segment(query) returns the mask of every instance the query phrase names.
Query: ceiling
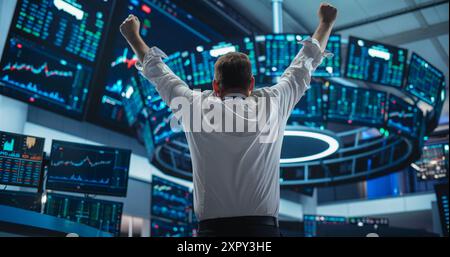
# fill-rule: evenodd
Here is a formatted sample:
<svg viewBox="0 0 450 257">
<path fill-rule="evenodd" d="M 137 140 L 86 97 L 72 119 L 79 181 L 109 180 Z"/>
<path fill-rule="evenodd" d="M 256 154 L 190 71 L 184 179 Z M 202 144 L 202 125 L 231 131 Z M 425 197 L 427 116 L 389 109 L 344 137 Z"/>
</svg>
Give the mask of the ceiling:
<svg viewBox="0 0 450 257">
<path fill-rule="evenodd" d="M 449 85 L 449 28 L 449 4 L 447 0 L 446 3 L 385 19 L 348 29 L 343 29 L 336 32 L 342 35 L 344 39 L 352 35 L 396 45 L 406 48 L 422 56 L 446 74 L 447 85 Z M 338 8 L 339 13 L 336 25 L 337 29 L 344 26 L 355 23 L 359 24 L 363 21 L 395 12 L 402 11 L 425 4 L 441 2 L 443 0 L 351 0 L 329 0 L 329 2 Z M 284 32 L 301 33 L 307 32 L 312 33 L 317 25 L 317 10 L 322 0 L 283 0 L 284 17 L 283 15 Z M 260 24 L 267 31 L 272 31 L 272 17 L 271 0 L 227 0 L 227 2 L 238 10 L 246 17 Z M 440 123 L 448 123 L 449 112 L 448 107 L 448 89 L 447 92 L 447 99 Z"/>
</svg>

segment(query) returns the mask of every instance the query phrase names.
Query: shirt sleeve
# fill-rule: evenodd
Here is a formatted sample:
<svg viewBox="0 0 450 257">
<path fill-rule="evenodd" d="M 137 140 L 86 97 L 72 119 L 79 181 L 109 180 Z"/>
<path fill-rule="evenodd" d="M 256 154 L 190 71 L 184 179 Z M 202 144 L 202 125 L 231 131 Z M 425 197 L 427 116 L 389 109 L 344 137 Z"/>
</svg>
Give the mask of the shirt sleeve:
<svg viewBox="0 0 450 257">
<path fill-rule="evenodd" d="M 321 52 L 320 44 L 315 38 L 309 38 L 306 40 L 302 41 L 303 47 L 294 59 L 288 68 L 287 68 L 277 84 L 271 88 L 275 91 L 275 96 L 279 98 L 280 106 L 280 111 L 284 118 L 288 118 L 295 106 L 310 87 L 310 85 L 312 74 L 322 62 L 325 57 L 332 57 L 333 55 L 329 51 Z"/>
<path fill-rule="evenodd" d="M 167 55 L 157 47 L 152 47 L 146 54 L 142 63 L 137 61 L 136 66 L 137 69 L 142 72 L 143 76 L 151 82 L 156 88 L 156 90 L 160 95 L 165 103 L 169 106 L 174 98 L 179 97 L 185 97 L 192 103 L 192 98 L 193 92 L 184 81 L 179 78 L 164 62 L 163 59 L 167 58 Z"/>
</svg>

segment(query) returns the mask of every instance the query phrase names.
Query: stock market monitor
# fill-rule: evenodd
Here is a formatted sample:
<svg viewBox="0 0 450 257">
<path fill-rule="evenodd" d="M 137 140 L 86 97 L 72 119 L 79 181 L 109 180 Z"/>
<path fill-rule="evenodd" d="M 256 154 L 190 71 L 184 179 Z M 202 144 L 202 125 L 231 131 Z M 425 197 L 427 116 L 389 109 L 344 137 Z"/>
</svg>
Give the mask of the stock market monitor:
<svg viewBox="0 0 450 257">
<path fill-rule="evenodd" d="M 411 164 L 411 166 L 416 172 L 417 177 L 421 180 L 435 180 L 444 179 L 448 178 L 448 163 L 449 143 L 441 143 L 439 144 L 435 144 L 427 145 L 423 147 L 422 155 L 420 159 L 414 163 Z"/>
<path fill-rule="evenodd" d="M 429 104 L 434 106 L 440 101 L 445 100 L 445 77 L 443 73 L 417 54 L 413 53 L 410 61 L 408 74 L 407 78 L 406 91 L 417 97 L 423 101 Z"/>
<path fill-rule="evenodd" d="M 191 201 L 189 188 L 175 183 L 161 178 L 156 176 L 152 176 L 152 187 L 151 210 L 152 217 L 154 216 L 180 222 L 187 224 L 189 220 Z"/>
<path fill-rule="evenodd" d="M 0 191 L 0 205 L 10 206 L 11 207 L 23 209 L 36 212 L 41 212 L 41 194 L 28 192 L 18 191 Z"/>
<path fill-rule="evenodd" d="M 379 126 L 385 125 L 385 109 L 387 100 L 387 96 L 385 92 L 377 91 L 368 89 L 351 87 L 340 85 L 335 83 L 331 83 L 328 88 L 328 108 L 327 117 L 329 121 L 340 121 L 356 125 Z"/>
<path fill-rule="evenodd" d="M 14 185 L 26 187 L 38 187 L 40 183 L 44 153 L 43 151 L 45 139 L 36 137 L 16 134 L 0 131 L 0 184 L 9 185 Z"/>
<path fill-rule="evenodd" d="M 169 220 L 165 219 L 157 218 L 152 216 L 151 221 L 151 227 L 150 231 L 151 233 L 151 237 L 191 237 L 192 235 L 192 230 L 191 230 L 189 225 L 182 223 Z"/>
<path fill-rule="evenodd" d="M 152 134 L 149 122 L 146 118 L 146 120 L 140 121 L 137 124 L 136 129 L 138 141 L 145 147 L 146 151 L 146 157 L 150 160 L 152 160 L 155 147 L 153 141 Z"/>
<path fill-rule="evenodd" d="M 324 58 L 322 63 L 316 70 L 312 76 L 319 77 L 341 77 L 341 35 L 331 35 L 328 41 L 326 50 L 333 54 L 333 56 L 328 58 Z M 303 38 L 309 37 L 307 35 L 303 35 Z"/>
<path fill-rule="evenodd" d="M 301 49 L 302 46 L 301 41 L 307 39 L 310 35 L 292 34 L 270 34 L 266 35 L 259 35 L 255 37 L 256 48 L 258 55 L 259 73 L 261 77 L 258 82 L 264 84 L 272 84 L 277 83 L 279 79 Z M 313 76 L 320 77 L 331 77 L 340 76 L 341 58 L 341 37 L 338 35 L 331 35 L 326 49 L 335 55 L 331 58 L 325 58 L 320 66 L 316 70 Z"/>
<path fill-rule="evenodd" d="M 347 60 L 345 74 L 347 78 L 355 79 L 378 84 L 400 88 L 403 86 L 403 82 L 405 71 L 408 52 L 407 50 L 393 46 L 354 37 L 350 37 L 348 47 Z"/>
<path fill-rule="evenodd" d="M 324 112 L 323 109 L 323 83 L 316 81 L 311 81 L 311 87 L 301 99 L 298 103 L 293 110 L 289 119 L 289 123 L 307 121 L 319 121 L 323 119 Z"/>
<path fill-rule="evenodd" d="M 263 84 L 275 84 L 298 53 L 301 47 L 300 42 L 302 39 L 302 35 L 288 34 L 269 34 L 267 35 L 260 35 L 255 37 L 256 48 L 258 52 L 259 72 L 261 75 L 259 82 Z"/>
<path fill-rule="evenodd" d="M 106 50 L 107 67 L 105 71 L 105 75 L 101 80 L 102 87 L 98 93 L 98 101 L 94 104 L 93 111 L 89 118 L 92 121 L 101 125 L 122 131 L 130 132 L 129 127 L 135 123 L 142 108 L 142 94 L 135 89 L 142 87 L 139 72 L 134 68 L 138 58 L 129 47 L 126 41 L 117 29 L 111 36 L 111 45 Z M 145 41 L 159 47 L 167 54 L 171 56 L 181 49 L 178 41 L 174 39 L 174 35 L 183 42 L 183 48 L 193 49 L 200 44 L 207 44 L 223 38 L 193 16 L 180 8 L 170 0 L 128 0 L 117 2 L 116 21 L 122 21 L 130 14 L 136 15 L 141 21 L 141 35 Z M 186 81 L 186 76 L 179 76 Z M 175 68 L 176 73 L 180 75 Z"/>
<path fill-rule="evenodd" d="M 128 179 L 131 151 L 127 150 L 105 147 L 80 144 L 54 140 L 52 144 L 52 148 L 48 170 L 46 188 L 55 190 L 76 192 L 90 194 L 122 196 L 126 196 L 127 192 Z"/>
<path fill-rule="evenodd" d="M 90 226 L 106 232 L 108 232 L 116 236 L 120 236 L 120 231 L 123 208 L 123 203 L 87 198 L 65 195 L 51 193 L 47 195 L 44 211 L 45 214 L 69 220 L 78 223 Z"/>
<path fill-rule="evenodd" d="M 157 92 L 154 85 L 153 85 L 148 81 L 142 78 L 142 84 L 143 86 L 141 91 L 145 100 L 145 110 L 140 117 L 140 126 L 146 126 L 148 125 L 151 132 L 149 136 L 151 136 L 153 142 L 152 144 L 153 146 L 162 144 L 170 141 L 179 131 L 172 129 L 171 125 L 171 120 L 175 118 L 173 113 L 167 104 L 163 101 L 161 97 Z"/>
<path fill-rule="evenodd" d="M 187 72 L 192 71 L 192 80 L 187 79 L 187 83 L 193 88 L 212 90 L 212 86 L 211 84 L 214 78 L 214 66 L 219 57 L 231 52 L 241 52 L 248 55 L 252 64 L 252 73 L 256 75 L 257 73 L 257 67 L 255 47 L 253 40 L 248 37 L 246 37 L 238 41 L 232 41 L 222 42 L 215 44 L 203 46 L 197 46 L 194 51 L 190 52 L 189 59 L 185 59 L 185 63 L 187 62 L 190 66 Z"/>
<path fill-rule="evenodd" d="M 320 230 L 319 225 L 339 225 L 348 224 L 348 222 L 347 218 L 343 217 L 335 216 L 330 216 L 310 215 L 304 215 L 303 217 L 304 229 L 304 233 L 305 237 L 313 237 L 320 236 Z"/>
<path fill-rule="evenodd" d="M 391 94 L 389 98 L 388 109 L 388 117 L 387 124 L 388 128 L 392 130 L 398 134 L 403 134 L 414 138 L 418 138 L 420 136 L 422 124 L 423 114 L 421 110 L 417 106 L 410 104 L 401 98 L 398 97 Z"/>
<path fill-rule="evenodd" d="M 0 64 L 0 86 L 2 94 L 60 113 L 77 118 L 82 118 L 88 98 L 90 86 L 94 73 L 95 62 L 100 52 L 110 15 L 114 5 L 114 0 L 74 0 L 70 1 L 56 0 L 19 0 L 17 4 L 14 17 Z"/>
</svg>

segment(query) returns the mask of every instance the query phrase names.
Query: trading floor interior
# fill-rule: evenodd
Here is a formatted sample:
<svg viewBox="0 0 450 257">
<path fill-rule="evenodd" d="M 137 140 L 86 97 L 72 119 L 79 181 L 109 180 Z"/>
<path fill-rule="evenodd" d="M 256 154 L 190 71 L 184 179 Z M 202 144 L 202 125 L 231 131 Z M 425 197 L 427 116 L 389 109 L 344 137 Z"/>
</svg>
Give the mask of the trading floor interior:
<svg viewBox="0 0 450 257">
<path fill-rule="evenodd" d="M 172 113 L 148 81 L 135 69 L 136 57 L 120 34 L 119 25 L 131 12 L 141 20 L 143 39 L 167 52 L 166 64 L 193 89 L 210 90 L 216 59 L 225 53 L 237 51 L 249 54 L 258 88 L 275 84 L 302 46 L 299 42 L 312 35 L 317 24 L 318 0 L 211 0 L 193 1 L 171 0 L 0 0 L 0 237 L 21 236 L 142 237 L 191 237 L 197 235 L 197 221 L 193 208 L 192 163 L 184 133 L 172 130 L 169 123 Z M 448 237 L 449 104 L 448 100 L 449 68 L 449 0 L 329 0 L 340 12 L 326 49 L 335 55 L 327 60 L 314 72 L 310 89 L 297 105 L 289 119 L 282 150 L 280 174 L 281 194 L 279 216 L 281 233 L 286 237 L 364 237 L 375 234 L 381 237 Z"/>
</svg>

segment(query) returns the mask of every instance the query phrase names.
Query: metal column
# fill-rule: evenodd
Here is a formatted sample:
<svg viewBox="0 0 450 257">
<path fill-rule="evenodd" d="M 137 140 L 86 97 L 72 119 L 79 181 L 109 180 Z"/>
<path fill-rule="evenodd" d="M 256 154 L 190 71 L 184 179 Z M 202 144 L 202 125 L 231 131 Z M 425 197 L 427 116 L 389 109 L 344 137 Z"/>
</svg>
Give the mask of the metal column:
<svg viewBox="0 0 450 257">
<path fill-rule="evenodd" d="M 272 1 L 273 21 L 273 32 L 276 33 L 283 33 L 283 9 L 282 4 L 283 6 L 283 0 L 270 0 Z"/>
</svg>

